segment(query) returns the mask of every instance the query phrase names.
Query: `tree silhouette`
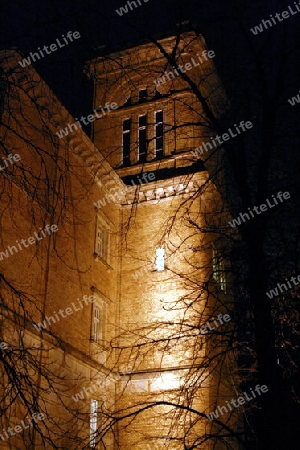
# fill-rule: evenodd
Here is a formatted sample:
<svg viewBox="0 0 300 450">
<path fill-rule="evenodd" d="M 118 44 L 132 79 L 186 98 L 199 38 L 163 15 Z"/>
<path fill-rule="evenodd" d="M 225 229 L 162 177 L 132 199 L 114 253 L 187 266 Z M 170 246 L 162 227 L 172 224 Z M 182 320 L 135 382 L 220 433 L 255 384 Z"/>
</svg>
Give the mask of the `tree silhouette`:
<svg viewBox="0 0 300 450">
<path fill-rule="evenodd" d="M 245 19 L 245 7 L 241 3 L 233 16 L 219 9 L 213 25 L 229 20 L 238 42 L 229 37 L 216 51 L 216 66 L 226 89 L 226 97 L 213 65 L 206 65 L 199 79 L 189 70 L 157 86 L 156 100 L 176 98 L 176 119 L 164 123 L 164 138 L 188 143 L 184 158 L 189 161 L 189 172 L 173 172 L 180 180 L 176 197 L 160 224 L 159 236 L 151 235 L 152 250 L 165 243 L 166 270 L 147 286 L 148 292 L 162 292 L 154 311 L 143 321 L 134 320 L 117 324 L 115 336 L 107 344 L 111 350 L 105 368 L 96 369 L 95 384 L 102 372 L 108 377 L 92 395 L 98 402 L 101 419 L 95 438 L 105 449 L 113 444 L 124 449 L 123 440 L 141 448 L 216 448 L 275 449 L 296 448 L 297 437 L 298 387 L 297 324 L 299 305 L 298 289 L 288 286 L 287 280 L 299 274 L 298 218 L 298 179 L 294 168 L 299 160 L 294 147 L 297 142 L 295 109 L 286 102 L 289 83 L 294 87 L 295 75 L 289 71 L 294 50 L 293 35 L 286 22 L 256 38 L 249 33 L 251 14 Z M 72 374 L 51 360 L 52 348 L 68 354 L 69 348 L 60 334 L 47 329 L 38 332 L 34 325 L 44 319 L 53 279 L 48 278 L 54 257 L 79 276 L 89 270 L 81 258 L 82 246 L 79 242 L 85 222 L 82 204 L 93 189 L 95 172 L 102 172 L 103 185 L 110 172 L 108 162 L 118 170 L 120 149 L 113 143 L 100 144 L 98 159 L 91 176 L 86 176 L 86 162 L 72 158 L 67 148 L 57 138 L 54 132 L 73 120 L 64 109 L 64 117 L 55 117 L 48 101 L 36 94 L 46 88 L 32 68 L 28 69 L 30 83 L 15 60 L 16 73 L 1 71 L 1 154 L 4 159 L 11 153 L 20 153 L 23 159 L 7 166 L 1 174 L 1 245 L 5 249 L 49 224 L 56 224 L 63 233 L 62 241 L 54 233 L 24 253 L 10 251 L 8 260 L 1 258 L 1 334 L 6 347 L 1 352 L 1 425 L 3 430 L 36 412 L 45 414 L 46 420 L 34 423 L 15 444 L 21 448 L 21 438 L 27 449 L 49 444 L 54 448 L 89 448 L 91 444 L 86 434 L 89 411 L 86 401 L 77 403 L 70 395 L 85 388 L 85 377 Z M 103 100 L 117 89 L 124 90 L 124 104 L 128 85 L 138 90 L 142 78 L 155 80 L 181 63 L 185 51 L 180 24 L 176 37 L 166 45 L 138 28 L 128 15 L 124 18 L 135 32 L 149 41 L 158 49 L 163 60 L 156 65 L 151 62 L 138 70 L 130 60 L 130 50 L 120 58 L 109 55 L 102 58 L 109 74 L 110 65 L 119 64 L 119 77 L 110 85 L 107 79 L 103 89 Z M 128 192 L 129 207 L 122 206 L 124 214 L 119 233 L 122 238 L 121 257 L 130 261 L 133 269 L 126 276 L 142 286 L 147 272 L 154 271 L 153 260 L 139 249 L 134 249 L 134 227 L 141 223 L 139 199 L 146 194 L 143 186 L 136 186 Z M 211 142 L 242 122 L 252 121 L 252 128 L 206 150 L 194 151 L 199 142 Z M 268 391 L 235 408 L 227 404 L 257 385 L 267 385 Z M 249 212 L 279 193 L 289 192 L 289 199 L 256 215 Z M 279 283 L 285 283 L 288 288 L 272 299 L 266 294 Z M 189 44 L 203 42 L 198 25 L 194 25 Z M 20 277 L 27 266 L 38 274 L 37 281 Z M 177 298 L 169 298 L 165 287 L 174 283 L 178 288 Z M 241 213 L 249 215 L 234 228 L 229 223 Z M 102 132 L 107 134 L 118 125 L 107 121 Z M 211 421 L 207 415 L 218 409 L 220 415 Z M 217 317 L 229 315 L 230 321 L 219 323 Z M 71 240 L 73 260 L 65 248 Z M 1 61 L 12 58 L 9 51 L 3 54 Z M 277 60 L 270 66 L 270 57 L 275 54 Z M 170 374 L 164 376 L 167 367 L 174 367 Z M 91 146 L 78 130 L 85 146 Z M 218 67 L 218 58 L 223 58 L 223 66 Z M 155 379 L 157 367 L 162 375 Z M 164 200 L 157 199 L 158 209 Z M 225 414 L 219 407 L 227 405 Z M 153 136 L 148 143 L 149 149 L 153 143 Z"/>
</svg>

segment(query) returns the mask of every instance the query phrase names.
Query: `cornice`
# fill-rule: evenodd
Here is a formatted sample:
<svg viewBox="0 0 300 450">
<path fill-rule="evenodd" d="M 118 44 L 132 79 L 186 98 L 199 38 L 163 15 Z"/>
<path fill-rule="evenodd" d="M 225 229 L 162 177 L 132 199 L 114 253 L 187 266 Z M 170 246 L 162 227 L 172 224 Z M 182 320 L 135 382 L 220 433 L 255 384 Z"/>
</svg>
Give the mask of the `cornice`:
<svg viewBox="0 0 300 450">
<path fill-rule="evenodd" d="M 207 182 L 209 178 L 208 172 L 200 172 L 189 175 L 183 175 L 165 180 L 154 181 L 144 184 L 132 186 L 128 186 L 126 190 L 126 197 L 125 197 L 127 205 L 131 205 L 134 203 L 144 203 L 142 202 L 157 203 L 164 199 L 168 199 L 172 197 L 185 195 L 190 196 L 197 192 L 201 186 Z"/>
<path fill-rule="evenodd" d="M 24 91 L 30 100 L 34 102 L 41 115 L 43 116 L 47 124 L 53 135 L 69 124 L 75 123 L 75 120 L 54 94 L 49 87 L 32 66 L 21 68 L 18 62 L 23 59 L 23 55 L 15 49 L 0 51 L 0 63 L 4 71 L 4 76 L 7 76 L 7 80 Z M 103 189 L 108 192 L 113 188 L 121 192 L 125 190 L 125 186 L 116 173 L 85 133 L 79 126 L 78 129 L 72 132 L 67 136 L 58 140 L 66 143 L 72 153 L 78 156 L 85 165 L 86 169 Z"/>
<path fill-rule="evenodd" d="M 124 50 L 97 57 L 87 61 L 84 71 L 88 77 L 97 73 L 97 77 L 101 79 L 101 73 L 106 76 L 124 69 L 124 67 L 144 67 L 146 62 L 151 63 L 152 68 L 154 62 L 158 64 L 166 60 L 154 42 L 149 42 L 133 46 Z M 185 48 L 188 44 L 191 48 L 195 46 L 202 48 L 206 48 L 205 40 L 202 35 L 198 35 L 193 31 L 182 33 L 178 47 L 178 54 L 182 54 L 186 52 Z M 168 54 L 173 52 L 177 37 L 178 36 L 174 35 L 169 37 L 156 40 L 162 46 Z"/>
</svg>

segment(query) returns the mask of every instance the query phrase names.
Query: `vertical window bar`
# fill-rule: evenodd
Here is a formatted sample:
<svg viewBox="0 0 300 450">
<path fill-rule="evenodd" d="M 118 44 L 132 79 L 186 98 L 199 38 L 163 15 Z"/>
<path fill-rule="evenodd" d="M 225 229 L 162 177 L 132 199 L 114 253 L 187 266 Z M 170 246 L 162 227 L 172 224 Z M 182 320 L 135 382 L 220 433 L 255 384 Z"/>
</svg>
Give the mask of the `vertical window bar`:
<svg viewBox="0 0 300 450">
<path fill-rule="evenodd" d="M 100 328 L 99 330 L 100 324 L 100 311 L 98 307 L 94 306 L 93 311 L 93 332 L 92 339 L 96 342 L 98 342 L 99 338 Z"/>
<path fill-rule="evenodd" d="M 91 400 L 90 420 L 90 447 L 95 449 L 96 445 L 97 423 L 97 419 L 98 401 L 96 400 Z"/>
<path fill-rule="evenodd" d="M 110 234 L 109 229 L 106 228 L 101 226 L 102 225 L 97 225 L 96 229 L 95 248 L 95 252 L 97 256 L 102 258 L 105 262 L 109 263 L 109 246 Z"/>
<path fill-rule="evenodd" d="M 161 110 L 155 112 L 155 157 L 158 159 L 163 157 L 163 146 L 164 142 L 163 141 L 163 111 Z"/>
<path fill-rule="evenodd" d="M 138 161 L 141 162 L 146 162 L 147 144 L 147 115 L 141 115 L 140 117 L 139 115 L 138 132 L 138 146 L 139 154 Z"/>
<path fill-rule="evenodd" d="M 98 227 L 97 230 L 97 238 L 96 251 L 98 255 L 98 256 L 102 257 L 102 232 L 101 228 Z"/>
<path fill-rule="evenodd" d="M 122 165 L 125 166 L 129 166 L 130 164 L 130 151 L 131 131 L 131 119 L 126 119 L 124 120 L 123 121 L 123 132 L 122 151 L 123 151 L 122 158 Z"/>
<path fill-rule="evenodd" d="M 108 262 L 108 258 L 109 242 L 109 231 L 105 229 L 104 231 L 103 229 L 103 259 L 107 262 Z"/>
</svg>

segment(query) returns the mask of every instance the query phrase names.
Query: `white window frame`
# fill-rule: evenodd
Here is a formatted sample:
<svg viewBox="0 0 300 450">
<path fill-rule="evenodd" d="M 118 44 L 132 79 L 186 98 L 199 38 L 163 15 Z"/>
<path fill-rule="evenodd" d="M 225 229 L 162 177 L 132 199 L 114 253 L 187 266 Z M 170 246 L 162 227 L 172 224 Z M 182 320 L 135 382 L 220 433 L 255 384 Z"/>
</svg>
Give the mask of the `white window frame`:
<svg viewBox="0 0 300 450">
<path fill-rule="evenodd" d="M 98 401 L 93 399 L 92 398 L 90 405 L 90 447 L 95 449 L 96 445 L 96 440 L 98 420 Z"/>
<path fill-rule="evenodd" d="M 99 338 L 101 330 L 100 329 L 101 324 L 100 321 L 100 307 L 99 309 L 98 305 L 93 305 L 93 310 L 92 329 L 92 340 L 97 343 L 99 342 Z"/>
<path fill-rule="evenodd" d="M 105 301 L 101 299 L 98 295 L 94 293 L 94 301 L 92 304 L 92 309 L 91 332 L 91 341 L 97 344 L 101 344 L 101 343 L 105 338 L 106 331 L 107 309 L 107 305 Z"/>
<path fill-rule="evenodd" d="M 156 250 L 156 259 L 155 263 L 156 271 L 161 271 L 165 270 L 165 249 L 163 248 L 159 248 L 157 249 Z"/>
<path fill-rule="evenodd" d="M 110 229 L 104 220 L 100 216 L 98 212 L 96 222 L 95 245 L 94 252 L 96 256 L 102 259 L 105 263 L 109 264 L 110 260 Z"/>
<path fill-rule="evenodd" d="M 154 118 L 155 134 L 155 156 L 157 152 L 160 151 L 163 153 L 164 150 L 163 147 L 158 149 L 157 146 L 157 141 L 159 137 L 161 137 L 161 136 L 158 136 L 157 135 L 157 129 L 159 125 L 162 125 L 163 127 L 164 116 L 162 122 L 157 122 L 157 114 L 161 112 L 163 117 L 164 111 L 162 110 L 158 110 L 154 112 L 155 120 Z M 162 140 L 163 142 L 164 137 L 163 133 L 162 135 Z"/>
<path fill-rule="evenodd" d="M 96 245 L 96 252 L 98 256 L 102 256 L 103 245 L 102 240 L 102 227 L 101 229 L 98 225 L 97 227 Z"/>
<path fill-rule="evenodd" d="M 140 161 L 142 155 L 145 155 L 145 161 L 147 157 L 147 128 L 148 122 L 147 124 L 148 118 L 147 112 L 138 116 L 138 161 Z M 145 132 L 146 138 L 146 146 L 145 153 L 141 153 L 140 144 L 140 136 L 141 132 Z M 144 117 L 146 118 L 146 122 L 145 125 L 140 125 L 140 120 L 143 116 Z"/>
</svg>

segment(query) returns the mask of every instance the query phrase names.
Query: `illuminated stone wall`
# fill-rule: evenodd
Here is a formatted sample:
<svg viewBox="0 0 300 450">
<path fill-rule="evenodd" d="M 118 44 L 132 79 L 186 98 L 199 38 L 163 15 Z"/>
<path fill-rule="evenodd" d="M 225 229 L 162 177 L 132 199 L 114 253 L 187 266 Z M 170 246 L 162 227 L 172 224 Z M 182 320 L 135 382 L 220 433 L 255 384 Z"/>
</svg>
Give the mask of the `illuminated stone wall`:
<svg viewBox="0 0 300 450">
<path fill-rule="evenodd" d="M 181 129 L 181 125 L 199 120 L 199 105 L 179 76 L 156 87 L 160 94 L 154 98 L 155 80 L 166 71 L 164 61 L 154 45 L 146 44 L 111 56 L 110 63 L 101 58 L 90 62 L 86 70 L 96 79 L 94 107 L 114 102 L 119 106 L 93 123 L 94 145 L 79 128 L 59 140 L 57 132 L 75 121 L 32 68 L 21 69 L 17 62 L 19 57 L 15 52 L 1 53 L 2 64 L 8 72 L 13 69 L 9 79 L 11 86 L 8 112 L 4 115 L 1 136 L 7 148 L 21 156 L 20 166 L 15 166 L 15 176 L 23 177 L 23 169 L 38 176 L 41 163 L 29 142 L 48 153 L 45 157 L 47 173 L 53 186 L 64 186 L 64 195 L 55 202 L 48 192 L 49 186 L 41 184 L 37 197 L 26 194 L 23 185 L 12 184 L 4 177 L 11 196 L 1 196 L 3 248 L 19 239 L 25 238 L 44 225 L 42 218 L 46 215 L 48 223 L 52 223 L 51 208 L 55 203 L 58 231 L 38 246 L 33 245 L 0 262 L 0 268 L 8 279 L 25 289 L 36 300 L 24 304 L 30 315 L 30 322 L 23 326 L 27 341 L 38 347 L 42 341 L 45 347 L 42 360 L 52 365 L 54 372 L 66 377 L 66 384 L 56 388 L 71 409 L 77 409 L 84 422 L 73 423 L 76 435 L 88 439 L 90 399 L 99 401 L 99 425 L 105 420 L 100 411 L 141 407 L 150 401 L 158 404 L 114 427 L 121 450 L 168 449 L 176 450 L 182 448 L 182 438 L 189 432 L 188 442 L 205 433 L 208 420 L 173 405 L 188 404 L 190 408 L 208 413 L 215 396 L 201 363 L 208 350 L 206 339 L 199 335 L 199 324 L 205 323 L 212 301 L 199 294 L 197 286 L 210 277 L 212 266 L 211 235 L 198 233 L 191 224 L 204 225 L 220 200 L 215 187 L 208 180 L 209 174 L 190 152 L 208 138 L 193 125 Z M 140 114 L 147 114 L 152 126 L 155 111 L 164 110 L 164 159 L 155 159 L 153 126 L 149 127 L 147 161 L 138 165 L 137 121 Z M 188 71 L 195 84 L 205 79 L 205 90 L 212 93 L 209 102 L 216 113 L 220 107 L 220 91 L 212 58 Z M 84 305 L 65 317 L 57 316 L 58 312 L 74 304 L 78 307 L 84 295 L 97 297 L 104 313 L 101 324 L 104 339 L 96 343 L 92 341 L 92 304 Z M 109 260 L 105 261 L 95 254 L 96 223 L 103 223 L 110 231 Z M 132 117 L 131 167 L 122 167 L 122 120 Z M 191 44 L 181 54 L 179 62 L 186 63 L 206 49 L 203 38 L 196 39 L 188 33 L 182 40 L 182 48 L 190 38 Z M 16 348 L 20 327 L 2 311 L 7 322 L 2 335 L 12 347 Z M 165 270 L 157 271 L 155 266 L 156 252 L 160 247 L 165 250 Z M 58 397 L 49 410 L 55 418 L 65 417 Z M 33 323 L 41 323 L 43 318 L 56 317 L 40 335 Z M 140 185 L 137 179 L 142 173 L 153 174 L 155 178 Z M 139 102 L 140 89 L 147 89 L 147 101 Z M 172 46 L 175 38 L 168 38 L 162 41 L 168 51 Z M 113 438 L 110 434 L 106 440 L 107 448 L 114 450 Z M 62 445 L 73 449 L 66 433 Z M 11 441 L 21 449 L 20 436 Z M 60 156 L 58 167 L 53 162 L 52 155 Z M 173 88 L 182 91 L 175 95 L 169 93 Z M 47 393 L 44 398 L 50 402 L 54 399 Z M 7 421 L 3 419 L 1 429 L 7 428 Z M 19 133 L 6 130 L 6 124 Z M 16 415 L 16 423 L 22 415 L 21 410 Z M 4 299 L 11 295 L 4 290 Z"/>
<path fill-rule="evenodd" d="M 29 352 L 38 364 L 41 354 L 43 364 L 54 374 L 65 377 L 65 381 L 56 379 L 54 385 L 57 395 L 48 387 L 46 381 L 35 376 L 35 382 L 45 389 L 43 397 L 47 406 L 45 423 L 51 418 L 50 428 L 54 428 L 55 421 L 61 418 L 66 422 L 71 419 L 62 405 L 63 401 L 81 419 L 70 421 L 65 430 L 73 430 L 71 434 L 65 433 L 62 444 L 69 448 L 76 448 L 72 443 L 73 433 L 89 440 L 89 422 L 90 398 L 98 398 L 100 406 L 105 396 L 113 397 L 113 385 L 105 382 L 109 372 L 106 361 L 109 355 L 108 343 L 114 335 L 118 308 L 118 278 L 119 206 L 111 202 L 97 209 L 94 205 L 114 188 L 122 194 L 124 185 L 99 156 L 97 150 L 81 129 L 73 131 L 67 138 L 59 139 L 54 133 L 66 124 L 73 123 L 74 119 L 59 102 L 33 68 L 21 69 L 18 63 L 20 57 L 15 51 L 1 52 L 1 64 L 8 76 L 8 85 L 0 133 L 3 146 L 8 153 L 19 154 L 21 159 L 9 169 L 12 173 L 2 172 L 0 176 L 3 187 L 1 199 L 1 251 L 6 251 L 9 246 L 17 245 L 17 250 L 8 251 L 8 257 L 3 256 L 0 262 L 0 269 L 8 283 L 24 294 L 22 300 L 1 280 L 2 303 L 1 308 L 2 337 L 8 346 L 8 352 L 22 355 L 23 347 L 29 346 Z M 110 230 L 110 245 L 112 249 L 108 263 L 95 255 L 95 240 L 97 216 L 104 220 Z M 92 324 L 93 304 L 89 300 L 92 295 L 101 300 L 100 306 L 105 310 L 105 336 L 97 343 L 92 341 Z M 18 424 L 23 417 L 21 402 L 17 402 L 1 420 L 0 430 Z M 26 431 L 23 439 L 21 433 L 10 437 L 9 442 L 22 449 L 22 439 L 26 440 Z M 58 230 L 50 235 L 46 232 L 42 240 L 40 232 L 48 224 L 56 224 Z M 25 247 L 19 248 L 16 242 L 31 237 L 33 241 Z M 82 396 L 76 401 L 71 397 L 78 393 Z M 4 375 L 3 387 L 9 382 Z M 7 444 L 0 439 L 0 443 L 5 449 Z M 43 322 L 42 333 L 37 330 Z M 40 236 L 36 242 L 36 231 Z"/>
</svg>

